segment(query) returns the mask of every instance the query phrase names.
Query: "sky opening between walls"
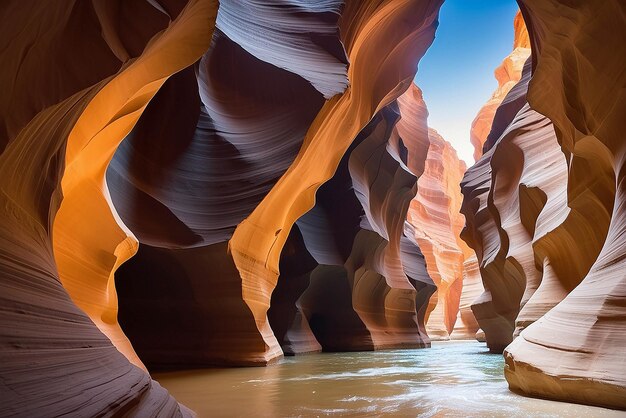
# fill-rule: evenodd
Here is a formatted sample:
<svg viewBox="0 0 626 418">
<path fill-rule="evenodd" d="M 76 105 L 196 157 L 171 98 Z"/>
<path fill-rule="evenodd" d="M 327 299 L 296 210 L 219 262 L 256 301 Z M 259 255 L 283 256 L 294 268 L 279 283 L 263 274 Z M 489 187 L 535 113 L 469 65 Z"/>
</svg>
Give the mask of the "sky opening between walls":
<svg viewBox="0 0 626 418">
<path fill-rule="evenodd" d="M 429 112 L 428 125 L 435 129 L 454 146 L 460 156 L 469 166 L 473 164 L 473 148 L 470 142 L 470 127 L 475 116 L 497 87 L 494 71 L 512 50 L 514 34 L 513 21 L 518 7 L 515 0 L 446 0 L 441 9 L 435 41 L 420 62 L 415 82 L 422 89 Z"/>
</svg>

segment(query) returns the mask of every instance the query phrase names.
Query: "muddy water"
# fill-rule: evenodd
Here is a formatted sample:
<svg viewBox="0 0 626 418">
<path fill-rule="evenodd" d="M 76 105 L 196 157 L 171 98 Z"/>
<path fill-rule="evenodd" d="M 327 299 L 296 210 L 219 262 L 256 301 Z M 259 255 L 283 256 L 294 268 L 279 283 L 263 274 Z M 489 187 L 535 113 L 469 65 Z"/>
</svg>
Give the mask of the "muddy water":
<svg viewBox="0 0 626 418">
<path fill-rule="evenodd" d="M 349 353 L 326 353 L 287 358 L 277 365 L 261 368 L 218 369 L 160 374 L 153 376 L 182 403 L 197 412 L 200 417 L 296 417 L 339 416 L 448 417 L 624 417 L 624 413 L 599 408 L 528 398 L 510 392 L 502 375 L 503 359 L 501 355 L 488 354 L 484 345 L 476 341 L 434 343 L 431 349 Z"/>
</svg>

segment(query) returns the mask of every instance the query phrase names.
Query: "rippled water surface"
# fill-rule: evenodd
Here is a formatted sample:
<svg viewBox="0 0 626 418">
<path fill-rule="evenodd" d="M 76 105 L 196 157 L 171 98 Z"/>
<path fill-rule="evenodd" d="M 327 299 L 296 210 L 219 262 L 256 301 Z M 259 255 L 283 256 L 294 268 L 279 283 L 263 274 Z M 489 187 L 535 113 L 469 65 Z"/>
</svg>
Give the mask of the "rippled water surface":
<svg viewBox="0 0 626 418">
<path fill-rule="evenodd" d="M 484 345 L 477 341 L 434 343 L 431 349 L 349 353 L 325 353 L 286 358 L 279 364 L 268 367 L 206 370 L 158 374 L 153 376 L 180 401 L 203 417 L 239 416 L 248 417 L 371 416 L 432 417 L 624 417 L 624 413 L 604 409 L 522 397 L 509 391 L 502 373 L 503 359 L 501 355 L 488 354 Z"/>
</svg>

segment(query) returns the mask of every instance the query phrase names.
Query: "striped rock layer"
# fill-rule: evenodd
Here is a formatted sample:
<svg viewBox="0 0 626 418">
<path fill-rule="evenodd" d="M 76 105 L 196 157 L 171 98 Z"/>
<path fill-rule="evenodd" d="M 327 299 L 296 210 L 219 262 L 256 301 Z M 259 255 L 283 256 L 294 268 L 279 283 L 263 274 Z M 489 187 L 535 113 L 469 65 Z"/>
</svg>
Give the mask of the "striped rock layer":
<svg viewBox="0 0 626 418">
<path fill-rule="evenodd" d="M 12 0 L 0 11 L 3 67 L 0 78 L 5 93 L 0 101 L 0 212 L 0 375 L 1 415 L 116 415 L 177 416 L 191 414 L 150 378 L 146 369 L 220 365 L 270 364 L 287 352 L 335 349 L 427 346 L 424 321 L 428 300 L 435 287 L 426 271 L 423 257 L 405 220 L 427 152 L 428 138 L 408 135 L 400 124 L 402 106 L 396 101 L 411 85 L 419 60 L 433 40 L 440 0 L 315 1 L 153 0 L 144 2 L 66 1 L 32 5 Z M 340 308 L 348 312 L 343 323 L 329 322 Z M 349 206 L 338 212 L 333 197 L 338 196 Z M 275 315 L 269 303 L 290 313 Z M 412 122 L 426 132 L 425 118 Z M 309 226 L 325 222 L 316 233 Z"/>
<path fill-rule="evenodd" d="M 624 213 L 624 144 L 622 132 L 626 113 L 626 53 L 623 46 L 626 35 L 626 5 L 619 1 L 607 1 L 597 5 L 582 1 L 520 0 L 520 5 L 530 37 L 533 57 L 525 64 L 521 80 L 509 92 L 496 112 L 483 155 L 465 175 L 462 186 L 464 197 L 462 210 L 468 222 L 462 236 L 476 252 L 485 291 L 472 307 L 491 351 L 504 351 L 506 377 L 512 390 L 539 397 L 626 409 L 626 362 L 623 351 L 626 341 L 626 279 L 624 262 L 626 217 Z"/>
</svg>

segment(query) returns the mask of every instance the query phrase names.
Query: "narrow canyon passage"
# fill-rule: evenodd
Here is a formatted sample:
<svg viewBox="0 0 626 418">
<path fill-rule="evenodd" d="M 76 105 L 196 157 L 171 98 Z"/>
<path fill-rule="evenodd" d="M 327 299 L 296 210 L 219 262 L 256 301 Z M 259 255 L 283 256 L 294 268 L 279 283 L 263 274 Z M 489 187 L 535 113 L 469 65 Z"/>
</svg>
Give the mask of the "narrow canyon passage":
<svg viewBox="0 0 626 418">
<path fill-rule="evenodd" d="M 67 416 L 454 416 L 623 416 L 626 409 L 626 244 L 625 234 L 626 4 L 621 0 L 181 0 L 66 0 L 32 3 L 7 0 L 0 13 L 0 161 L 0 417 Z"/>
</svg>

